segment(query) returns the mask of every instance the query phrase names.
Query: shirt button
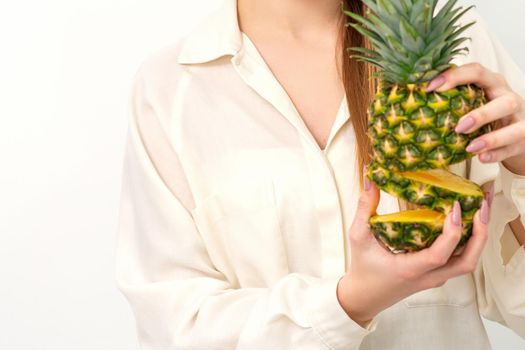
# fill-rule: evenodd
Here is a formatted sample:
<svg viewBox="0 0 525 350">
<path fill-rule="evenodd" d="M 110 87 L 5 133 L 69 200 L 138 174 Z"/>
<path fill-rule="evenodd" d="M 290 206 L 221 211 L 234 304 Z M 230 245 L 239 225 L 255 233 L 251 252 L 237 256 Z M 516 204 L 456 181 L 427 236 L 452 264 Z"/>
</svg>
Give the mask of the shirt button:
<svg viewBox="0 0 525 350">
<path fill-rule="evenodd" d="M 240 57 L 234 57 L 233 60 L 234 65 L 238 65 L 236 66 L 240 65 Z"/>
</svg>

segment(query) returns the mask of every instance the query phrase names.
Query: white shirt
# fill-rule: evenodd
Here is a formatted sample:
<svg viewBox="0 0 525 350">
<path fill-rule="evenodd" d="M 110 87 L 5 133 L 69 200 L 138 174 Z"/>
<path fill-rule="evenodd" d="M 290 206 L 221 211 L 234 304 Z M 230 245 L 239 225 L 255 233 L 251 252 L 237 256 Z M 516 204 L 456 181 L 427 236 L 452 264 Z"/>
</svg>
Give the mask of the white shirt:
<svg viewBox="0 0 525 350">
<path fill-rule="evenodd" d="M 236 0 L 226 0 L 223 6 L 191 34 L 148 57 L 138 69 L 132 91 L 116 252 L 116 276 L 118 287 L 127 298 L 135 315 L 140 343 L 144 350 L 207 349 L 347 349 L 490 349 L 490 345 L 479 314 L 503 324 L 525 337 L 525 249 L 519 245 L 506 223 L 525 213 L 525 177 L 514 175 L 499 164 L 485 165 L 473 160 L 469 178 L 480 184 L 497 180 L 488 241 L 476 273 L 452 279 L 442 287 L 420 292 L 383 311 L 364 329 L 345 314 L 336 297 L 336 285 L 350 261 L 346 236 L 355 212 L 359 189 L 354 135 L 344 97 L 324 151 L 320 149 L 287 94 L 266 65 L 253 43 L 238 28 Z M 479 21 L 467 34 L 472 37 L 469 56 L 457 58 L 457 64 L 475 61 L 504 74 L 515 91 L 525 97 L 525 77 L 473 9 L 462 21 Z M 382 193 L 379 213 L 400 211 L 396 198 Z M 455 172 L 466 176 L 465 163 L 453 167 Z"/>
</svg>

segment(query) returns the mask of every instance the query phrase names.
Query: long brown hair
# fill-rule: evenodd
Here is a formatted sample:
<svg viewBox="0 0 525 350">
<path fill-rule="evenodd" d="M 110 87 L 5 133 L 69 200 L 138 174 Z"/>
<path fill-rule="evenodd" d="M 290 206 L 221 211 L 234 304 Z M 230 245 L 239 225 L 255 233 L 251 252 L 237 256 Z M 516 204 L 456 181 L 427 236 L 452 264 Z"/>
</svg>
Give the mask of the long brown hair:
<svg viewBox="0 0 525 350">
<path fill-rule="evenodd" d="M 358 46 L 371 48 L 369 42 L 358 32 L 350 26 L 345 25 L 352 20 L 347 16 L 342 14 L 341 19 L 341 27 L 339 40 L 341 51 L 341 59 L 340 66 L 342 70 L 341 74 L 345 89 L 350 116 L 350 121 L 355 132 L 357 148 L 357 163 L 358 169 L 362 169 L 371 160 L 371 149 L 367 133 L 367 110 L 375 89 L 374 82 L 372 75 L 374 68 L 365 63 L 349 57 L 350 55 L 345 48 Z M 359 0 L 342 0 L 342 8 L 363 15 L 366 10 L 366 6 Z M 362 177 L 360 177 L 360 182 L 362 185 Z"/>
</svg>

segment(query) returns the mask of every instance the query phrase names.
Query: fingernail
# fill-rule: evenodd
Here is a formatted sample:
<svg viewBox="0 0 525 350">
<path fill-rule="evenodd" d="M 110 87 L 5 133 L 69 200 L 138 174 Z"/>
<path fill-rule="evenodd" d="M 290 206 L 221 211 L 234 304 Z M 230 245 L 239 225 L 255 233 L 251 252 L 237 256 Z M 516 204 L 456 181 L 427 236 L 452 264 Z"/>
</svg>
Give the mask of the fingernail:
<svg viewBox="0 0 525 350">
<path fill-rule="evenodd" d="M 461 225 L 461 207 L 458 201 L 457 200 L 454 204 L 452 214 L 452 221 L 454 225 L 459 226 Z"/>
<path fill-rule="evenodd" d="M 473 141 L 466 147 L 466 151 L 472 153 L 478 152 L 485 148 L 487 146 L 486 141 L 478 139 L 477 139 Z"/>
<path fill-rule="evenodd" d="M 492 160 L 492 154 L 490 153 L 483 153 L 479 155 L 480 160 L 483 162 L 491 162 Z"/>
<path fill-rule="evenodd" d="M 366 173 L 367 175 L 367 168 L 365 165 L 363 168 L 363 183 L 364 189 L 365 191 L 369 191 L 371 187 L 371 183 L 369 179 L 368 180 Z"/>
<path fill-rule="evenodd" d="M 456 134 L 457 133 L 464 133 L 470 129 L 474 126 L 475 122 L 474 118 L 471 116 L 463 116 L 459 121 L 455 129 Z"/>
<path fill-rule="evenodd" d="M 489 218 L 489 207 L 487 202 L 488 201 L 484 199 L 481 206 L 480 211 L 480 219 L 483 224 L 488 224 Z"/>
<path fill-rule="evenodd" d="M 430 92 L 443 85 L 446 81 L 445 77 L 441 75 L 433 79 L 430 83 L 426 89 L 426 92 Z"/>
</svg>

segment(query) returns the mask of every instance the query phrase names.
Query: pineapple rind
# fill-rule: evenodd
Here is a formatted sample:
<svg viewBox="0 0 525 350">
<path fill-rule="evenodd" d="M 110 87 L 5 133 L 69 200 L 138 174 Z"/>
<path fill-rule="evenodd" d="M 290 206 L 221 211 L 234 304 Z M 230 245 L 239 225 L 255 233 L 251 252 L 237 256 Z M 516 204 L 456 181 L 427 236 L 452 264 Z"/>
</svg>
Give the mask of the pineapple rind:
<svg viewBox="0 0 525 350">
<path fill-rule="evenodd" d="M 405 223 L 393 221 L 392 222 L 370 223 L 371 230 L 378 239 L 393 252 L 398 253 L 415 252 L 430 246 L 441 233 L 444 221 L 438 222 L 434 225 L 430 225 L 421 222 L 415 221 L 411 223 Z M 465 244 L 472 234 L 473 225 L 472 221 L 465 221 L 463 224 L 463 231 L 460 241 L 457 246 L 457 249 Z"/>
<path fill-rule="evenodd" d="M 411 84 L 407 85 L 395 85 L 388 88 L 383 87 L 377 94 L 369 110 L 368 127 L 368 134 L 373 150 L 374 161 L 379 165 L 389 170 L 398 172 L 442 168 L 446 168 L 450 165 L 464 161 L 472 157 L 465 149 L 469 142 L 489 131 L 489 126 L 485 126 L 470 134 L 458 134 L 454 130 L 460 118 L 472 110 L 482 106 L 486 101 L 483 90 L 475 85 L 463 85 L 441 93 L 436 92 L 430 93 L 425 92 L 426 84 Z M 396 98 L 389 98 L 393 94 Z"/>
</svg>

